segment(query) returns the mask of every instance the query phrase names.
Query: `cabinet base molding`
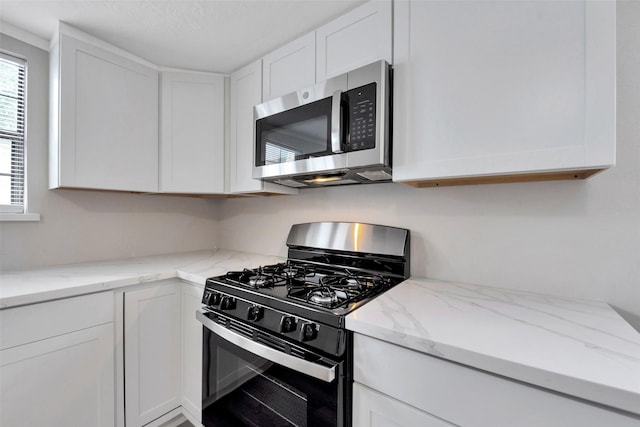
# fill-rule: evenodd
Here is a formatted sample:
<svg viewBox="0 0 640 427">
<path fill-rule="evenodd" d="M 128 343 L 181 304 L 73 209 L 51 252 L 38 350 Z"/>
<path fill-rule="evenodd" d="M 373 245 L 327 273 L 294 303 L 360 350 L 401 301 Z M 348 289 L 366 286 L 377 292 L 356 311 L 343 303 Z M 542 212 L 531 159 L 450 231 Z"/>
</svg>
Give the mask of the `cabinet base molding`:
<svg viewBox="0 0 640 427">
<path fill-rule="evenodd" d="M 508 183 L 549 181 L 562 180 L 582 180 L 606 169 L 594 169 L 532 173 L 469 177 L 441 178 L 420 180 L 396 181 L 396 182 L 418 188 L 453 186 Z"/>
<path fill-rule="evenodd" d="M 144 427 L 176 427 L 183 423 L 187 419 L 183 414 L 182 408 L 178 407 L 145 425 Z"/>
</svg>

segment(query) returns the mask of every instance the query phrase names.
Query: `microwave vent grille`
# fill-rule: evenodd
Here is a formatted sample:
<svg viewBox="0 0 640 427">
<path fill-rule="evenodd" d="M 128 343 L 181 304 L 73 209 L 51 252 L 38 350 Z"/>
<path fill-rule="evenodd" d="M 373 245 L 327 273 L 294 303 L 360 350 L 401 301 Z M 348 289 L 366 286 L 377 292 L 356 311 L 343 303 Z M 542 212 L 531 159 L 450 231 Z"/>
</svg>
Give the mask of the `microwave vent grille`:
<svg viewBox="0 0 640 427">
<path fill-rule="evenodd" d="M 364 171 L 356 173 L 361 177 L 371 181 L 387 181 L 391 180 L 392 176 L 384 170 L 372 170 L 370 171 Z"/>
</svg>

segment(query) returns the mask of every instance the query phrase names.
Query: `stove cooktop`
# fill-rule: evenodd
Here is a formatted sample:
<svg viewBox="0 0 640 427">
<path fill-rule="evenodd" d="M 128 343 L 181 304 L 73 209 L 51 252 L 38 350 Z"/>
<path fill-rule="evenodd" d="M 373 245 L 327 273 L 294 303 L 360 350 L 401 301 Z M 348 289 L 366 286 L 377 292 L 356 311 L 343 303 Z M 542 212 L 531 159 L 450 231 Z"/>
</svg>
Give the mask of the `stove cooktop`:
<svg viewBox="0 0 640 427">
<path fill-rule="evenodd" d="M 212 320 L 228 328 L 234 328 L 255 335 L 253 330 L 267 331 L 275 336 L 334 355 L 342 355 L 347 345 L 345 326 L 345 316 L 381 293 L 409 277 L 409 233 L 406 229 L 359 223 L 324 223 L 300 224 L 293 225 L 287 240 L 289 258 L 286 262 L 235 271 L 207 279 L 202 301 L 205 306 L 202 311 Z"/>
<path fill-rule="evenodd" d="M 343 328 L 343 317 L 376 295 L 399 283 L 401 279 L 340 267 L 329 267 L 304 262 L 288 261 L 287 262 L 239 271 L 233 271 L 221 276 L 209 278 L 206 283 L 205 296 L 209 290 L 211 297 L 202 299 L 206 305 L 217 307 L 222 311 L 229 311 L 228 300 L 223 300 L 223 295 L 228 295 L 272 308 L 281 312 L 295 314 L 312 320 Z"/>
<path fill-rule="evenodd" d="M 394 284 L 392 279 L 381 275 L 355 271 L 347 268 L 319 266 L 309 263 L 289 261 L 282 263 L 240 271 L 233 271 L 217 279 L 223 282 L 228 282 L 238 286 L 242 286 L 256 290 L 268 290 L 280 287 L 286 288 L 286 296 L 281 292 L 272 292 L 271 294 L 296 301 L 330 309 L 347 306 L 350 302 L 355 302 L 374 295 L 389 288 Z"/>
</svg>

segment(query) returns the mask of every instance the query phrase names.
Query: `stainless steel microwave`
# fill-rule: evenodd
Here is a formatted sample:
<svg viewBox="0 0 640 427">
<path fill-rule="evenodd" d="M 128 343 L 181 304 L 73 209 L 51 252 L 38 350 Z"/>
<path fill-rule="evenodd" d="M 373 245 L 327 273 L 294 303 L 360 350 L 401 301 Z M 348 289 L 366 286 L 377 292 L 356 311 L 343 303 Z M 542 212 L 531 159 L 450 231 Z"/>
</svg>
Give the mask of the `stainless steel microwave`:
<svg viewBox="0 0 640 427">
<path fill-rule="evenodd" d="M 390 138 L 391 90 L 391 68 L 386 61 L 378 61 L 314 85 L 258 105 L 254 107 L 255 129 L 255 143 L 253 177 L 287 186 L 300 188 L 332 185 L 383 182 L 391 180 L 391 142 Z"/>
</svg>

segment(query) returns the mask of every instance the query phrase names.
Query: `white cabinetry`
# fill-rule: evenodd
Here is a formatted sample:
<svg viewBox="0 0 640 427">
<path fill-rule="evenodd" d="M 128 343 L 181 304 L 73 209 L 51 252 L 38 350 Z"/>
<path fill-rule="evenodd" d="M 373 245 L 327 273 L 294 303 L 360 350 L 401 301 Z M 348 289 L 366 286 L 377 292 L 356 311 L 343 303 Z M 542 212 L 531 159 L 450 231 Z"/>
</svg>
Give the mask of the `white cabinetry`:
<svg viewBox="0 0 640 427">
<path fill-rule="evenodd" d="M 224 167 L 225 85 L 225 77 L 217 74 L 179 71 L 163 71 L 161 75 L 161 94 L 160 113 L 161 121 L 160 144 L 160 192 L 177 193 L 222 194 L 224 190 Z"/>
<path fill-rule="evenodd" d="M 394 3 L 394 153 L 393 180 L 420 186 L 554 179 L 583 178 L 615 163 L 615 1 L 523 1 L 511 2 L 488 0 L 469 2 L 443 1 L 403 1 Z"/>
<path fill-rule="evenodd" d="M 397 400 L 371 389 L 356 382 L 353 387 L 354 411 L 353 418 L 354 426 L 359 427 L 372 427 L 376 426 L 395 427 L 453 427 L 454 425 L 440 419 Z"/>
<path fill-rule="evenodd" d="M 323 26 L 316 31 L 316 81 L 320 82 L 364 65 L 383 59 L 392 64 L 392 2 L 388 0 L 372 0 Z"/>
<path fill-rule="evenodd" d="M 254 156 L 255 134 L 255 128 L 253 110 L 254 105 L 261 103 L 262 97 L 262 61 L 258 60 L 234 72 L 230 78 L 230 133 L 229 156 L 229 192 L 234 193 L 273 193 L 296 194 L 299 190 L 260 181 L 252 178 Z"/>
<path fill-rule="evenodd" d="M 182 286 L 182 308 L 181 312 L 182 320 L 182 398 L 181 402 L 183 409 L 183 414 L 186 410 L 191 421 L 201 422 L 202 378 L 202 341 L 203 337 L 202 328 L 202 324 L 196 320 L 195 315 L 196 311 L 202 307 L 201 300 L 202 300 L 203 288 L 185 283 Z"/>
<path fill-rule="evenodd" d="M 51 74 L 50 91 L 50 188 L 60 187 L 150 192 L 158 192 L 158 73 L 152 64 L 147 63 L 61 23 L 59 37 L 51 52 L 50 59 Z"/>
<path fill-rule="evenodd" d="M 124 297 L 124 370 L 126 374 L 125 381 L 125 418 L 127 427 L 142 426 L 181 406 L 181 348 L 180 283 L 173 282 L 125 292 Z"/>
<path fill-rule="evenodd" d="M 283 46 L 263 57 L 263 86 L 262 90 L 263 98 L 263 102 L 300 89 L 315 84 L 316 80 L 315 71 L 315 57 L 316 53 L 315 44 L 315 32 L 311 32 Z"/>
<path fill-rule="evenodd" d="M 263 102 L 309 86 L 340 74 L 381 59 L 392 64 L 392 2 L 388 0 L 372 0 L 317 29 L 285 45 L 263 57 Z"/>
<path fill-rule="evenodd" d="M 639 418 L 550 391 L 511 380 L 361 335 L 354 334 L 354 426 L 395 425 L 445 426 L 449 425 L 483 427 L 507 426 L 518 427 L 595 427 L 606 426 L 627 427 L 638 426 Z M 401 414 L 401 408 L 411 407 L 406 414 Z"/>
<path fill-rule="evenodd" d="M 0 311 L 0 326 L 2 330 L 0 337 L 0 425 L 9 427 L 14 426 L 70 427 L 77 426 L 113 427 L 115 412 L 114 402 L 113 301 L 112 294 L 107 292 L 4 310 Z"/>
</svg>

